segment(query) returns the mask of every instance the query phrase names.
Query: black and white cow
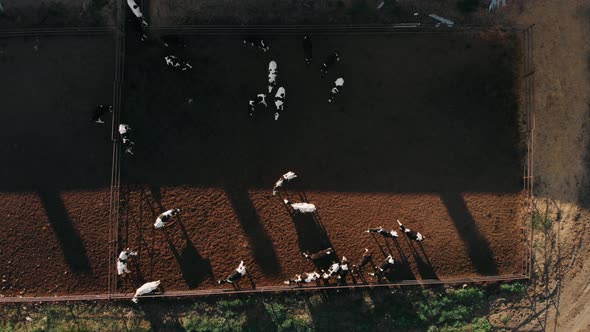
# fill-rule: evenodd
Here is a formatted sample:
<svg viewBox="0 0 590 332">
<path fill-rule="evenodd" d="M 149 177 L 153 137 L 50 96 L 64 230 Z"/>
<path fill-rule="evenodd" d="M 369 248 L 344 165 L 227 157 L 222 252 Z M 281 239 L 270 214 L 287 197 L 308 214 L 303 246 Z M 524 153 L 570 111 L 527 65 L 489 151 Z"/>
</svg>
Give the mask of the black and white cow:
<svg viewBox="0 0 590 332">
<path fill-rule="evenodd" d="M 394 267 L 395 262 L 391 254 L 382 261 L 380 265 L 376 267 L 375 273 L 369 273 L 369 275 L 374 276 L 378 276 L 382 275 L 389 270 Z"/>
<path fill-rule="evenodd" d="M 425 238 L 421 233 L 414 231 L 410 230 L 410 229 L 405 227 L 398 219 L 397 221 L 402 232 L 410 239 L 418 242 L 422 242 Z"/>
<path fill-rule="evenodd" d="M 174 55 L 168 55 L 164 57 L 165 63 L 168 66 L 174 69 L 179 69 L 177 70 L 185 71 L 193 68 L 188 61 L 183 60 L 178 57 Z"/>
<path fill-rule="evenodd" d="M 272 60 L 269 62 L 268 71 L 268 91 L 269 95 L 272 91 L 272 90 L 276 84 L 277 77 L 278 73 L 278 65 L 276 61 Z"/>
<path fill-rule="evenodd" d="M 289 279 L 291 280 L 284 281 L 284 284 L 289 285 L 294 283 L 300 286 L 305 283 L 305 284 L 310 283 L 316 281 L 321 277 L 320 274 L 314 271 L 314 272 L 309 273 L 297 274 L 294 279 Z"/>
<path fill-rule="evenodd" d="M 302 42 L 305 59 L 306 65 L 310 65 L 312 61 L 312 43 L 311 38 L 307 35 L 305 35 Z"/>
<path fill-rule="evenodd" d="M 334 252 L 335 251 L 331 248 L 327 248 L 327 249 L 322 250 L 315 253 L 304 252 L 303 255 L 305 258 L 310 260 L 315 261 L 329 256 L 333 254 Z"/>
<path fill-rule="evenodd" d="M 113 108 L 111 105 L 107 105 L 99 104 L 94 110 L 92 114 L 91 121 L 94 122 L 103 124 L 102 117 L 103 116 L 108 112 L 113 112 Z"/>
<path fill-rule="evenodd" d="M 344 79 L 341 77 L 340 77 L 334 82 L 334 86 L 331 90 L 331 94 L 328 100 L 330 103 L 333 102 L 337 94 L 341 91 L 344 84 Z"/>
<path fill-rule="evenodd" d="M 117 269 L 118 275 L 122 275 L 127 273 L 131 273 L 127 266 L 127 260 L 128 260 L 130 256 L 137 256 L 137 252 L 134 252 L 129 249 L 131 248 L 126 248 L 126 249 L 122 251 L 118 257 L 117 262 Z"/>
<path fill-rule="evenodd" d="M 253 117 L 256 105 L 262 104 L 266 107 L 268 107 L 267 103 L 266 102 L 266 94 L 256 94 L 258 95 L 254 98 L 256 99 L 249 100 L 249 115 Z"/>
<path fill-rule="evenodd" d="M 294 212 L 301 213 L 312 213 L 316 211 L 317 210 L 315 205 L 314 204 L 301 202 L 302 203 L 291 203 L 288 199 L 283 199 L 284 203 L 292 208 Z"/>
<path fill-rule="evenodd" d="M 177 208 L 175 208 L 166 211 L 160 214 L 157 218 L 155 224 L 154 222 L 154 226 L 156 229 L 165 227 L 171 225 L 171 223 L 169 222 L 171 218 L 179 214 L 182 210 Z"/>
<path fill-rule="evenodd" d="M 348 260 L 345 256 L 343 256 L 340 263 L 340 269 L 338 273 L 337 279 L 345 279 L 348 274 L 350 271 Z"/>
<path fill-rule="evenodd" d="M 118 128 L 122 141 L 126 153 L 133 155 L 132 149 L 135 143 L 130 139 L 130 134 L 131 128 L 129 125 L 125 124 L 120 124 Z"/>
<path fill-rule="evenodd" d="M 221 285 L 227 283 L 237 285 L 238 282 L 246 275 L 247 271 L 246 266 L 245 266 L 243 261 L 241 261 L 239 265 L 229 276 L 224 279 L 220 279 L 217 284 Z"/>
<path fill-rule="evenodd" d="M 379 234 L 386 238 L 391 238 L 393 239 L 398 237 L 398 233 L 394 230 L 384 228 L 381 226 L 380 226 L 376 228 L 371 228 L 364 232 L 370 233 Z"/>
<path fill-rule="evenodd" d="M 334 65 L 338 62 L 340 61 L 340 57 L 339 52 L 335 51 L 327 57 L 326 58 L 322 64 L 321 69 L 321 77 L 325 77 L 328 73 L 328 70 Z"/>
<path fill-rule="evenodd" d="M 297 176 L 294 172 L 290 171 L 288 171 L 288 172 L 282 175 L 276 182 L 273 188 L 273 193 L 272 191 L 273 196 L 277 194 L 280 187 L 282 187 L 285 182 L 289 182 L 294 179 L 298 177 Z"/>
<path fill-rule="evenodd" d="M 358 264 L 352 266 L 353 272 L 360 275 L 361 273 L 363 268 L 372 261 L 372 252 L 367 248 L 365 248 L 365 253 L 364 251 L 363 255 L 359 261 Z"/>
<path fill-rule="evenodd" d="M 276 94 L 275 95 L 275 103 L 276 111 L 274 117 L 275 115 L 275 120 L 278 120 L 280 112 L 284 111 L 284 105 L 286 98 L 286 91 L 284 87 L 279 87 Z"/>
<path fill-rule="evenodd" d="M 244 46 L 247 46 L 256 47 L 260 49 L 264 52 L 268 52 L 269 50 L 269 42 L 261 38 L 253 36 L 247 36 L 243 41 Z"/>
<path fill-rule="evenodd" d="M 147 26 L 148 26 L 148 24 L 145 20 L 143 15 L 139 7 L 135 1 L 133 0 L 127 0 L 127 3 L 129 7 L 138 20 L 140 20 L 142 25 Z"/>
<path fill-rule="evenodd" d="M 325 281 L 326 280 L 337 274 L 340 270 L 341 267 L 339 263 L 337 262 L 333 262 L 330 266 L 327 271 L 322 270 L 322 277 Z"/>
</svg>

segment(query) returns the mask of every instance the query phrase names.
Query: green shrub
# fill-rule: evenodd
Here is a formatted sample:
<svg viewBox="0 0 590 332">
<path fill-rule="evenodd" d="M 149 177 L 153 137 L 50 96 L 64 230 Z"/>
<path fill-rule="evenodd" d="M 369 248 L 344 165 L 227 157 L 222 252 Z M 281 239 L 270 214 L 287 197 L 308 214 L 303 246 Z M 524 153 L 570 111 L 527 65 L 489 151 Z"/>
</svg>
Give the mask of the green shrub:
<svg viewBox="0 0 590 332">
<path fill-rule="evenodd" d="M 527 286 L 521 283 L 517 282 L 513 283 L 509 283 L 501 284 L 500 287 L 501 290 L 512 294 L 520 294 L 525 292 L 527 288 Z"/>
</svg>

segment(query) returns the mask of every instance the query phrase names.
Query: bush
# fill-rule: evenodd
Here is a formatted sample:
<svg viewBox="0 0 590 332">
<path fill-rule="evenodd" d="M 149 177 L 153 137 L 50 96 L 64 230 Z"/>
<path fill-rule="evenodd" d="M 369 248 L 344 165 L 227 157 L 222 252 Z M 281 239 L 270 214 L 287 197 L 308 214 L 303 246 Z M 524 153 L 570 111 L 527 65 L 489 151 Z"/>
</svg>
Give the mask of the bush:
<svg viewBox="0 0 590 332">
<path fill-rule="evenodd" d="M 517 282 L 515 283 L 510 283 L 502 284 L 500 285 L 500 289 L 505 292 L 507 292 L 511 294 L 520 294 L 525 292 L 527 288 L 527 286 L 521 283 Z"/>
</svg>

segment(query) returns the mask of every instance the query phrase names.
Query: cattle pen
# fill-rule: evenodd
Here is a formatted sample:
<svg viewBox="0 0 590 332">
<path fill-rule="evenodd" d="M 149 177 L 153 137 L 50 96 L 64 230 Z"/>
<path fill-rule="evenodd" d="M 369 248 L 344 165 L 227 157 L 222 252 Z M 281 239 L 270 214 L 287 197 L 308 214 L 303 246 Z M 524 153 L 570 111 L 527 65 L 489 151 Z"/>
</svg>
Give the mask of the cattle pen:
<svg viewBox="0 0 590 332">
<path fill-rule="evenodd" d="M 190 168 L 199 164 L 192 159 L 187 161 L 188 166 L 180 166 L 177 175 L 162 175 L 161 172 L 170 171 L 165 165 L 169 156 L 161 151 L 172 144 L 173 140 L 164 140 L 161 144 L 161 149 L 157 144 L 149 147 L 162 154 L 157 158 L 162 158 L 148 171 L 139 170 L 142 164 L 153 157 L 146 154 L 138 157 L 139 161 L 130 162 L 129 157 L 122 155 L 117 128 L 122 119 L 132 122 L 137 120 L 140 115 L 139 111 L 129 110 L 131 104 L 137 101 L 136 91 L 151 91 L 148 83 L 138 89 L 134 80 L 137 73 L 130 69 L 129 50 L 133 48 L 135 42 L 123 33 L 123 19 L 118 17 L 119 27 L 114 33 L 115 43 L 115 68 L 113 90 L 113 103 L 115 111 L 112 119 L 110 136 L 112 140 L 112 147 L 110 181 L 110 196 L 108 206 L 108 233 L 104 236 L 108 241 L 108 254 L 100 257 L 106 257 L 108 266 L 106 285 L 106 291 L 85 290 L 79 295 L 73 295 L 78 291 L 65 292 L 52 296 L 42 291 L 33 293 L 42 295 L 2 296 L 0 302 L 41 302 L 91 300 L 119 300 L 131 298 L 131 289 L 137 286 L 137 282 L 152 277 L 157 279 L 159 274 L 163 276 L 167 273 L 177 273 L 179 277 L 170 279 L 171 290 L 158 294 L 142 296 L 148 298 L 202 296 L 226 294 L 267 293 L 298 291 L 314 291 L 340 289 L 364 289 L 378 287 L 422 286 L 448 284 L 480 283 L 527 279 L 532 277 L 532 254 L 533 232 L 532 221 L 534 194 L 534 141 L 535 121 L 534 100 L 534 70 L 532 48 L 533 27 L 464 27 L 456 26 L 451 28 L 420 25 L 421 24 L 405 24 L 382 26 L 253 26 L 246 27 L 226 26 L 189 26 L 149 28 L 149 32 L 155 35 L 176 35 L 185 37 L 190 41 L 199 37 L 210 38 L 217 36 L 230 36 L 237 41 L 244 35 L 257 35 L 272 36 L 278 40 L 275 44 L 280 44 L 282 36 L 293 39 L 307 33 L 321 40 L 322 36 L 352 36 L 363 37 L 378 36 L 384 40 L 390 36 L 411 36 L 418 39 L 422 36 L 452 36 L 450 44 L 459 43 L 452 38 L 459 35 L 475 36 L 483 36 L 484 41 L 489 34 L 514 34 L 519 40 L 516 60 L 520 67 L 518 73 L 520 81 L 515 83 L 520 94 L 519 107 L 519 127 L 520 143 L 509 142 L 505 144 L 517 144 L 520 162 L 517 166 L 523 170 L 522 179 L 510 179 L 510 184 L 505 186 L 481 182 L 475 185 L 467 183 L 468 180 L 481 181 L 479 176 L 469 175 L 467 181 L 451 187 L 452 195 L 443 192 L 440 199 L 429 194 L 435 191 L 429 184 L 420 182 L 418 177 L 424 169 L 407 173 L 408 182 L 401 182 L 397 179 L 390 180 L 384 185 L 378 184 L 371 174 L 360 175 L 367 183 L 376 184 L 377 189 L 373 191 L 370 186 L 364 187 L 356 183 L 350 186 L 333 184 L 334 179 L 324 180 L 324 174 L 305 169 L 311 181 L 318 180 L 319 186 L 308 185 L 298 190 L 297 194 L 310 197 L 326 204 L 334 204 L 324 215 L 322 211 L 323 206 L 319 204 L 319 210 L 322 215 L 321 223 L 326 223 L 330 236 L 325 235 L 317 241 L 325 241 L 338 244 L 335 250 L 345 252 L 342 243 L 347 243 L 354 239 L 356 235 L 344 235 L 347 240 L 340 242 L 331 238 L 356 229 L 336 222 L 341 216 L 336 211 L 339 205 L 332 201 L 353 196 L 349 202 L 366 202 L 375 200 L 379 201 L 379 211 L 389 200 L 401 204 L 416 204 L 420 201 L 425 200 L 434 206 L 459 206 L 460 215 L 471 215 L 470 220 L 485 218 L 490 212 L 472 212 L 487 199 L 498 199 L 496 193 L 506 189 L 510 194 L 510 198 L 505 200 L 511 204 L 501 216 L 503 222 L 514 221 L 520 224 L 515 227 L 523 232 L 516 241 L 520 244 L 513 246 L 521 252 L 514 253 L 518 258 L 518 267 L 514 267 L 514 262 L 507 262 L 506 267 L 491 269 L 484 266 L 477 266 L 460 271 L 457 276 L 452 276 L 452 261 L 446 262 L 444 257 L 440 258 L 434 257 L 434 262 L 443 270 L 448 269 L 449 273 L 440 278 L 429 262 L 429 258 L 425 253 L 423 258 L 428 264 L 419 261 L 409 264 L 403 273 L 408 279 L 396 279 L 385 282 L 355 283 L 340 285 L 307 286 L 299 287 L 271 285 L 291 274 L 292 270 L 288 262 L 289 257 L 276 257 L 274 263 L 269 262 L 261 263 L 257 260 L 268 258 L 261 252 L 275 246 L 280 233 L 273 227 L 266 214 L 281 210 L 281 206 L 277 208 L 262 192 L 263 184 L 276 175 L 263 166 L 261 172 L 271 173 L 261 179 L 247 180 L 237 179 L 233 182 L 226 182 L 220 178 L 235 170 L 231 168 L 213 174 L 211 179 L 205 179 L 191 174 Z M 251 252 L 252 256 L 248 261 L 256 266 L 257 279 L 265 279 L 267 275 L 274 276 L 267 281 L 253 287 L 243 287 L 238 290 L 212 286 L 215 278 L 231 271 L 224 268 L 225 262 L 221 263 L 210 262 L 216 259 L 214 246 L 222 242 L 216 242 L 194 245 L 193 242 L 198 242 L 201 232 L 198 227 L 190 225 L 189 220 L 220 225 L 227 225 L 220 222 L 225 218 L 236 219 L 236 226 L 227 226 L 230 231 L 242 232 L 239 241 L 231 242 L 231 246 L 238 246 L 241 254 Z M 160 235 L 147 232 L 152 222 L 151 218 L 160 205 L 178 204 L 182 206 L 198 205 L 211 206 L 211 200 L 226 200 L 230 203 L 222 202 L 223 208 L 215 209 L 210 214 L 202 209 L 190 210 L 187 218 L 180 222 L 181 227 L 164 234 L 171 239 L 165 239 Z M 134 267 L 134 272 L 141 274 L 141 278 L 133 279 L 132 286 L 118 279 L 114 265 L 117 253 L 129 246 L 139 247 L 144 256 Z M 71 30 L 40 30 L 0 32 L 0 37 L 38 36 L 66 34 L 73 35 L 80 33 L 98 33 L 113 32 L 112 28 L 105 29 Z M 179 144 L 177 150 L 181 155 L 190 149 L 203 146 L 219 139 L 217 133 L 209 132 L 208 136 L 203 136 L 203 145 L 195 144 L 186 146 Z M 296 251 L 312 244 L 294 240 L 286 248 L 278 248 L 277 256 L 284 254 L 293 256 Z M 385 251 L 385 247 L 391 245 L 387 242 L 374 242 L 369 238 L 360 244 L 364 245 L 368 243 L 377 250 Z M 405 243 L 397 244 L 397 251 L 389 249 L 403 257 L 412 246 Z M 477 239 L 487 237 L 463 224 L 456 228 L 467 227 L 469 236 L 473 236 Z M 342 108 L 331 111 L 331 115 L 341 113 L 355 121 L 360 121 Z M 201 59 L 204 67 L 213 61 L 207 56 L 195 53 L 195 58 Z M 426 223 L 415 222 L 428 237 L 432 231 Z M 390 193 L 386 187 L 394 183 L 399 187 L 400 193 Z M 372 211 L 366 218 L 382 221 L 387 219 L 376 214 Z M 384 209 L 389 213 L 388 218 L 392 217 L 392 212 L 398 212 L 405 216 L 409 216 L 416 211 L 407 212 Z M 428 175 L 428 179 L 434 181 L 437 186 L 444 186 L 446 180 L 439 183 L 435 175 Z M 505 249 L 487 249 L 494 261 L 504 259 L 495 257 L 495 250 L 507 250 Z M 457 236 L 458 240 L 463 241 L 465 246 L 474 246 L 469 239 Z M 139 128 L 147 131 L 153 128 L 150 123 L 141 123 Z M 188 125 L 196 123 L 191 120 L 186 126 L 176 130 L 182 132 L 192 130 Z M 209 236 L 216 233 L 214 228 L 207 228 L 202 234 Z M 469 192 L 462 199 L 456 197 L 455 192 Z M 396 117 L 394 121 L 401 121 L 410 116 L 403 114 Z M 219 167 L 216 162 L 210 162 L 203 166 L 212 168 Z M 192 83 L 191 78 L 172 78 L 187 83 Z M 205 100 L 204 104 L 213 108 L 216 101 Z M 522 191 L 513 190 L 514 183 L 522 184 Z M 525 202 L 523 212 L 511 212 Z M 295 225 L 295 232 L 300 235 L 311 231 L 298 229 Z M 386 174 L 387 170 L 379 168 L 376 176 Z M 381 157 L 369 156 L 370 161 L 382 161 Z M 283 166 L 289 160 L 285 159 L 272 166 Z M 178 165 L 186 161 L 172 158 L 172 162 Z M 466 252 L 465 257 L 475 260 L 479 258 Z M 397 171 L 405 171 L 406 167 L 411 167 L 411 162 L 409 162 Z M 354 167 L 343 168 L 342 171 L 359 171 Z M 495 194 L 470 194 L 479 190 Z M 339 155 L 334 158 L 339 162 L 348 161 Z M 512 168 L 506 173 L 497 173 L 501 176 L 512 175 Z M 253 161 L 249 157 L 229 161 Z M 169 265 L 159 270 L 158 266 L 162 261 Z M 214 130 L 209 128 L 197 127 L 201 132 Z M 163 101 L 156 96 L 153 100 L 155 105 Z M 148 143 L 147 133 L 139 138 Z M 501 234 L 500 230 L 495 229 L 488 234 Z M 199 199 L 199 195 L 214 197 L 210 199 Z M 415 181 L 419 190 L 414 190 L 411 181 Z M 95 283 L 105 283 L 104 278 L 100 277 Z M 224 254 L 230 251 L 228 246 L 221 252 Z M 280 222 L 289 219 L 283 216 L 279 218 Z M 304 160 L 309 163 L 318 156 Z M 149 116 L 154 117 L 156 113 L 150 110 Z M 179 109 L 188 107 L 178 103 Z M 257 247 L 260 243 L 266 244 L 263 248 Z M 310 267 L 303 268 L 297 267 L 302 272 Z M 179 136 L 174 139 L 182 139 L 188 136 Z M 362 148 L 353 151 L 364 153 Z M 186 239 L 179 243 L 175 238 Z M 209 151 L 206 155 L 216 157 Z M 264 127 L 257 124 L 256 130 Z M 479 162 L 476 166 L 487 166 Z M 269 144 L 269 150 L 276 147 Z M 408 255 L 408 261 L 415 254 Z M 382 139 L 386 134 L 375 138 Z M 135 60 L 135 53 L 130 56 Z M 178 115 L 177 120 L 185 115 Z M 474 120 L 477 127 L 479 120 Z M 246 172 L 253 172 L 249 167 Z M 422 255 L 417 251 L 417 258 Z M 189 275 L 198 273 L 197 277 Z M 505 274 L 499 271 L 510 271 Z M 290 131 L 282 127 L 282 131 Z M 315 129 L 311 129 L 312 137 Z M 209 269 L 207 273 L 200 271 Z M 165 76 L 162 81 L 170 78 Z M 453 212 L 448 213 L 454 218 Z M 151 63 L 148 58 L 145 63 Z M 185 202 L 190 197 L 190 203 Z M 295 223 L 304 220 L 294 220 Z M 232 258 L 238 260 L 238 255 Z M 348 75 L 353 76 L 352 70 Z M 275 171 L 280 173 L 282 168 Z M 200 96 L 194 98 L 199 101 Z M 418 162 L 423 160 L 417 157 Z M 330 151 L 326 149 L 319 152 Z M 339 230 L 340 225 L 344 231 Z M 285 266 L 289 269 L 286 273 Z M 502 200 L 499 205 L 504 204 Z M 178 245 L 181 249 L 177 250 Z"/>
</svg>

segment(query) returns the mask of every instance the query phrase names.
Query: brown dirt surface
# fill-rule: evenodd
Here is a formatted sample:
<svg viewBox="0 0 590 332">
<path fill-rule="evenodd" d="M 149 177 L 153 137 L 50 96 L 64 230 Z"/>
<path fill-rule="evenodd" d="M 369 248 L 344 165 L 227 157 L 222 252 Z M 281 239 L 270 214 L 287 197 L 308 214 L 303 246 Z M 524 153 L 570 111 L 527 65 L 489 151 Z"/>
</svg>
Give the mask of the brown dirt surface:
<svg viewBox="0 0 590 332">
<path fill-rule="evenodd" d="M 338 254 L 356 261 L 365 246 L 374 249 L 377 261 L 383 257 L 375 240 L 363 231 L 370 226 L 395 226 L 395 219 L 401 219 L 427 236 L 424 246 L 413 251 L 403 239 L 389 245 L 396 259 L 408 259 L 392 275 L 393 279 L 415 279 L 520 273 L 522 265 L 521 209 L 523 205 L 517 112 L 518 41 L 511 34 L 378 35 L 313 35 L 315 64 L 306 69 L 298 35 L 270 35 L 271 49 L 268 55 L 242 46 L 240 35 L 184 36 L 187 47 L 176 52 L 194 62 L 194 71 L 179 73 L 163 69 L 163 51 L 154 45 L 127 55 L 135 61 L 126 68 L 126 104 L 123 119 L 134 127 L 135 156 L 124 159 L 120 243 L 142 252 L 134 267 L 136 279 L 120 284 L 124 292 L 146 280 L 161 279 L 166 290 L 213 287 L 213 281 L 227 275 L 244 259 L 257 285 L 277 285 L 290 276 L 315 268 L 301 257 L 301 250 L 317 250 L 332 245 Z M 266 69 L 271 57 L 279 62 L 279 85 L 286 86 L 288 105 L 278 122 L 272 121 L 270 112 L 260 110 L 256 119 L 247 118 L 247 98 L 265 89 Z M 296 200 L 305 199 L 319 206 L 317 218 L 291 217 L 278 198 L 270 196 L 270 187 L 281 173 L 291 168 L 302 175 L 296 189 L 285 194 Z M 161 232 L 151 226 L 159 213 L 174 206 L 185 210 L 176 225 Z M 319 79 L 318 61 L 335 48 L 341 52 L 343 58 L 326 80 Z M 334 105 L 327 104 L 328 89 L 337 75 L 345 77 L 345 90 Z M 380 240 L 384 253 L 390 249 Z"/>
<path fill-rule="evenodd" d="M 0 82 L 3 103 L 2 111 L 6 125 L 0 133 L 0 151 L 3 156 L 10 156 L 0 165 L 0 214 L 5 221 L 0 228 L 0 274 L 3 280 L 0 286 L 2 296 L 37 296 L 50 294 L 95 293 L 105 291 L 108 272 L 108 225 L 111 158 L 110 125 L 90 124 L 90 112 L 97 103 L 111 103 L 114 66 L 114 45 L 112 35 L 86 37 L 30 37 L 2 38 L 1 42 L 5 47 L 0 63 L 0 72 L 10 78 Z"/>
</svg>

